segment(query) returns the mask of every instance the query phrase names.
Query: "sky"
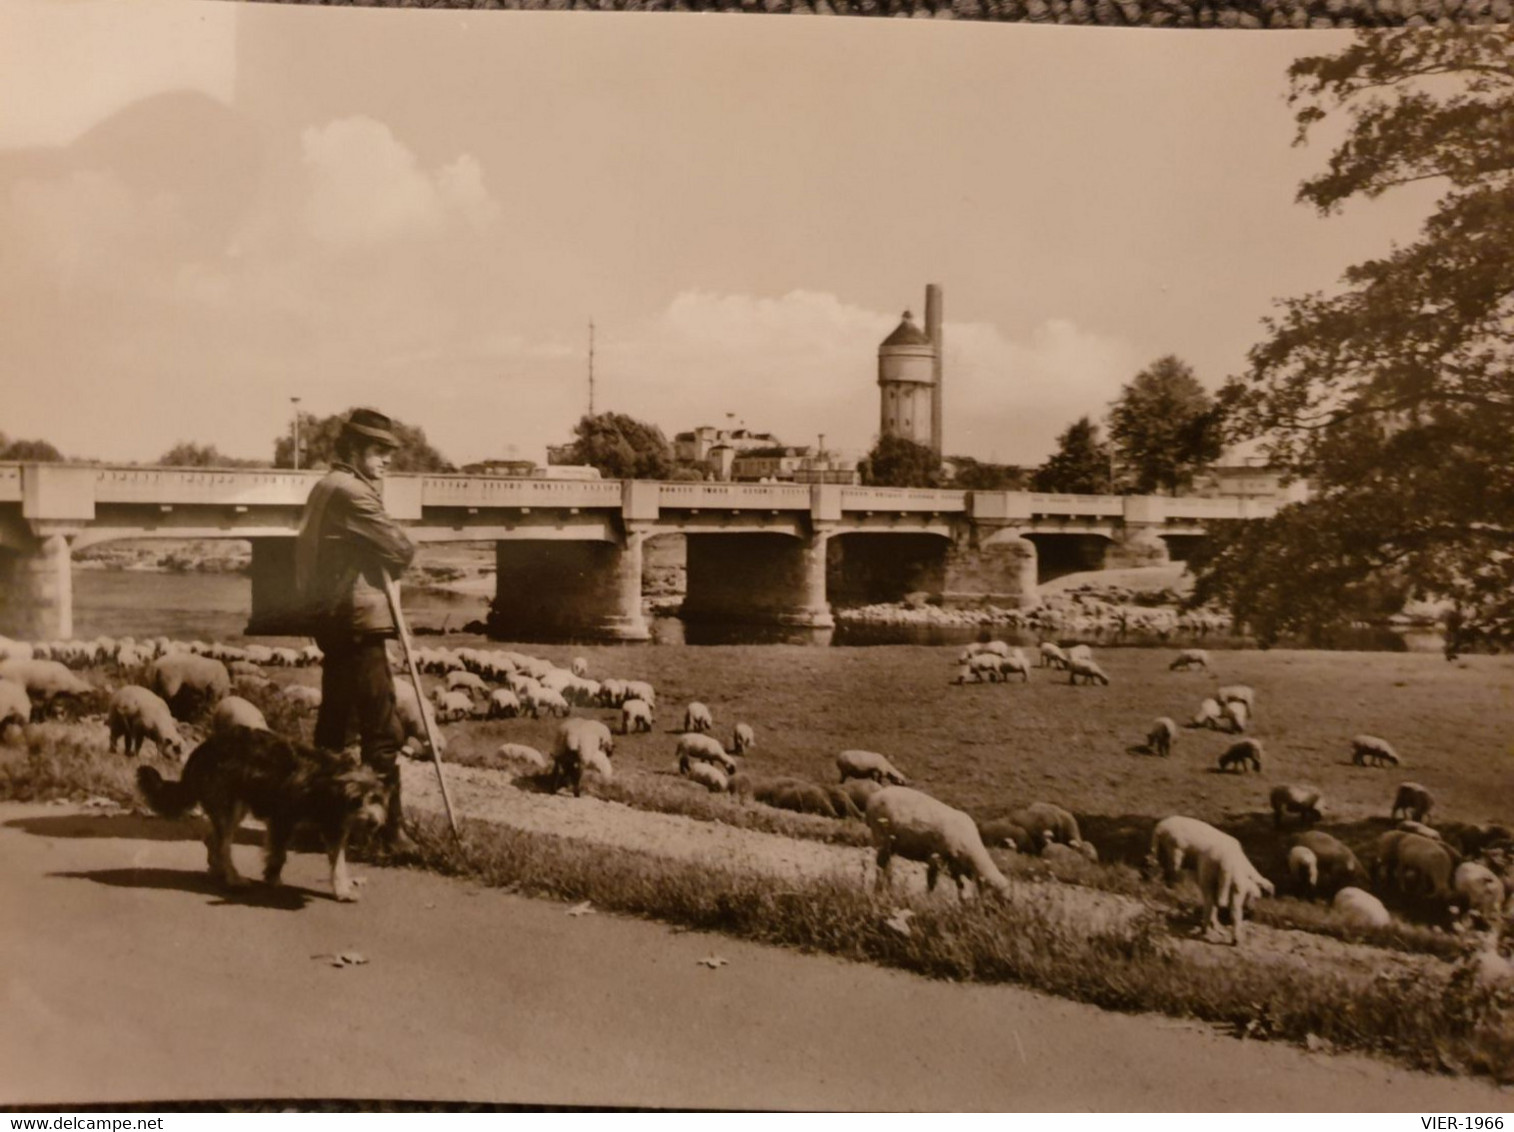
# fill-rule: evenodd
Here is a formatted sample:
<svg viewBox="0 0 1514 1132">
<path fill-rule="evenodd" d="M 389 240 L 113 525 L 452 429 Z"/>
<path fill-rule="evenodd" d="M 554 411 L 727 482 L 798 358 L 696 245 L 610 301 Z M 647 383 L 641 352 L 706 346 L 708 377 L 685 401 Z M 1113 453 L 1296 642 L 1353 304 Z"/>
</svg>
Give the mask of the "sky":
<svg viewBox="0 0 1514 1132">
<path fill-rule="evenodd" d="M 877 346 L 909 308 L 920 320 L 927 283 L 944 287 L 944 433 L 947 452 L 1024 465 L 1041 462 L 1072 419 L 1103 415 L 1123 384 L 1158 356 L 1178 354 L 1211 389 L 1241 370 L 1276 299 L 1335 287 L 1344 268 L 1412 238 L 1435 196 L 1428 185 L 1321 217 L 1294 200 L 1299 182 L 1325 165 L 1335 124 L 1297 148 L 1286 96 L 1289 61 L 1346 45 L 1345 32 L 1188 32 L 952 22 L 726 15 L 361 9 L 180 0 L 8 0 L 0 9 L 0 432 L 51 441 L 69 455 L 151 462 L 180 439 L 212 444 L 228 455 L 269 458 L 297 398 L 320 416 L 367 404 L 418 426 L 454 462 L 544 455 L 588 408 L 588 323 L 594 322 L 595 407 L 654 421 L 666 434 L 731 420 L 795 443 L 865 452 L 878 431 Z"/>
</svg>

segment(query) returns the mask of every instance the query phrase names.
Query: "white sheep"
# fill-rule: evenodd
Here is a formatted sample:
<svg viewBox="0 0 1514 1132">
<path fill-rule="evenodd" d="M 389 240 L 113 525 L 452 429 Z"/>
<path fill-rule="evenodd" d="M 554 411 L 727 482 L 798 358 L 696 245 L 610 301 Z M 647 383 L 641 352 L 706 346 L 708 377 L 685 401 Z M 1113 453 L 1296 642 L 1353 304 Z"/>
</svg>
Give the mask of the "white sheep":
<svg viewBox="0 0 1514 1132">
<path fill-rule="evenodd" d="M 13 724 L 20 726 L 29 722 L 31 713 L 31 703 L 25 687 L 16 681 L 0 678 L 0 735 L 9 726 Z"/>
<path fill-rule="evenodd" d="M 1290 849 L 1287 860 L 1287 868 L 1297 887 L 1303 892 L 1313 892 L 1318 885 L 1319 873 L 1317 857 L 1307 846 L 1295 845 Z"/>
<path fill-rule="evenodd" d="M 1400 764 L 1400 759 L 1393 747 L 1385 740 L 1376 736 L 1362 734 L 1351 738 L 1352 762 L 1357 765 L 1365 765 L 1370 761 L 1379 766 L 1385 763 L 1396 765 Z"/>
<path fill-rule="evenodd" d="M 718 739 L 712 736 L 699 733 L 686 733 L 679 737 L 676 750 L 680 773 L 687 773 L 689 766 L 693 763 L 702 761 L 718 765 L 728 774 L 737 772 L 737 764 L 724 749 Z"/>
<path fill-rule="evenodd" d="M 488 702 L 488 718 L 513 718 L 519 715 L 521 710 L 521 704 L 515 693 L 506 688 L 496 688 L 490 691 Z"/>
<path fill-rule="evenodd" d="M 1147 735 L 1146 742 L 1147 747 L 1152 753 L 1165 757 L 1170 755 L 1172 746 L 1178 735 L 1177 724 L 1169 717 L 1157 717 Z"/>
<path fill-rule="evenodd" d="M 120 687 L 113 695 L 107 712 L 110 737 L 108 749 L 113 751 L 118 738 L 122 738 L 124 754 L 137 758 L 146 739 L 152 739 L 160 755 L 179 758 L 183 755 L 184 743 L 167 703 L 149 689 L 134 685 Z"/>
<path fill-rule="evenodd" d="M 1244 703 L 1248 711 L 1254 714 L 1255 710 L 1255 691 L 1248 685 L 1228 685 L 1218 688 L 1215 698 L 1223 705 L 1232 702 L 1239 702 Z"/>
<path fill-rule="evenodd" d="M 1069 662 L 1078 660 L 1093 661 L 1093 652 L 1089 645 L 1080 643 L 1073 646 L 1068 649 L 1066 654 Z"/>
<path fill-rule="evenodd" d="M 607 778 L 613 776 L 608 757 L 613 753 L 613 738 L 607 726 L 600 721 L 581 718 L 569 718 L 560 723 L 555 738 L 552 760 L 555 790 L 565 785 L 572 785 L 575 796 L 580 796 L 584 774 L 591 769 Z"/>
<path fill-rule="evenodd" d="M 734 725 L 731 752 L 740 755 L 744 755 L 756 747 L 755 732 L 749 723 L 739 722 Z"/>
<path fill-rule="evenodd" d="M 601 682 L 600 693 L 602 706 L 609 707 L 620 707 L 627 700 L 626 682 L 615 678 L 610 678 Z"/>
<path fill-rule="evenodd" d="M 242 726 L 258 730 L 269 730 L 264 714 L 253 704 L 240 696 L 226 696 L 218 702 L 213 712 L 210 723 L 210 729 L 212 733 L 228 731 L 234 727 Z"/>
<path fill-rule="evenodd" d="M 474 673 L 465 671 L 452 671 L 447 674 L 445 681 L 446 688 L 451 691 L 463 691 L 487 695 L 490 689 L 486 683 Z"/>
<path fill-rule="evenodd" d="M 1029 665 L 1023 654 L 1018 656 L 998 657 L 998 668 L 1001 679 L 1007 682 L 1010 675 L 1017 674 L 1022 675 L 1022 681 L 1028 683 L 1029 679 Z"/>
<path fill-rule="evenodd" d="M 1219 723 L 1222 717 L 1222 709 L 1218 700 L 1213 698 L 1206 698 L 1201 703 L 1190 725 L 1196 728 L 1203 727 L 1218 729 Z"/>
<path fill-rule="evenodd" d="M 1005 896 L 1010 885 L 991 858 L 971 817 L 917 790 L 902 786 L 889 786 L 874 793 L 867 801 L 866 818 L 877 852 L 875 889 L 881 890 L 886 882 L 891 882 L 891 861 L 895 855 L 927 864 L 927 889 L 932 891 L 942 868 L 957 883 L 959 894 L 965 895 L 966 880 L 975 881 L 981 891 L 986 886 Z"/>
<path fill-rule="evenodd" d="M 8 679 L 23 686 L 30 698 L 46 704 L 58 697 L 87 695 L 92 689 L 89 684 L 75 675 L 61 662 L 48 659 L 12 659 L 0 662 L 0 679 Z"/>
<path fill-rule="evenodd" d="M 1237 700 L 1226 701 L 1222 706 L 1222 716 L 1230 733 L 1243 733 L 1246 729 L 1249 719 L 1249 710 L 1244 702 Z"/>
<path fill-rule="evenodd" d="M 1498 925 L 1501 918 L 1505 897 L 1505 884 L 1493 871 L 1480 862 L 1464 861 L 1457 865 L 1453 877 L 1451 907 L 1461 918 L 1474 918 L 1491 927 Z"/>
<path fill-rule="evenodd" d="M 1001 665 L 1003 658 L 991 653 L 976 653 L 968 659 L 968 669 L 981 680 L 988 682 L 995 682 L 1003 678 L 1003 671 Z"/>
<path fill-rule="evenodd" d="M 1416 822 L 1424 822 L 1433 808 L 1433 798 L 1426 788 L 1415 782 L 1403 782 L 1398 786 L 1390 818 L 1397 819 L 1400 813 Z"/>
<path fill-rule="evenodd" d="M 1218 757 L 1218 768 L 1223 771 L 1234 769 L 1244 771 L 1248 764 L 1259 774 L 1262 769 L 1263 746 L 1259 740 L 1248 738 L 1233 744 Z"/>
<path fill-rule="evenodd" d="M 549 688 L 539 687 L 521 696 L 522 707 L 531 712 L 533 718 L 539 718 L 543 712 L 560 717 L 567 717 L 571 710 L 570 706 L 561 694 Z"/>
<path fill-rule="evenodd" d="M 1192 667 L 1196 667 L 1208 670 L 1211 658 L 1206 650 L 1198 648 L 1183 649 L 1168 667 L 1173 671 L 1186 670 Z"/>
<path fill-rule="evenodd" d="M 514 763 L 522 763 L 537 771 L 545 770 L 550 765 L 544 754 L 536 749 L 527 745 L 518 743 L 502 743 L 495 752 L 497 758 Z"/>
<path fill-rule="evenodd" d="M 1194 861 L 1202 848 L 1218 846 L 1236 840 L 1204 821 L 1181 815 L 1173 815 L 1159 821 L 1154 829 L 1147 861 L 1148 868 L 1160 866 L 1165 882 L 1170 885 L 1176 881 L 1178 874 L 1185 864 Z"/>
<path fill-rule="evenodd" d="M 425 749 L 427 742 L 427 722 L 429 721 L 431 734 L 435 735 L 440 754 L 446 751 L 446 740 L 437 726 L 436 715 L 430 700 L 417 696 L 413 682 L 409 680 L 403 680 L 395 683 L 396 712 L 404 732 L 406 746 L 409 747 L 412 741 L 418 744 L 420 749 Z"/>
<path fill-rule="evenodd" d="M 1274 828 L 1282 828 L 1284 813 L 1296 815 L 1307 825 L 1322 820 L 1324 808 L 1319 788 L 1307 785 L 1288 784 L 1274 787 L 1270 793 L 1269 799 L 1274 815 Z"/>
<path fill-rule="evenodd" d="M 1243 943 L 1244 910 L 1247 903 L 1263 895 L 1272 896 L 1275 890 L 1272 882 L 1260 874 L 1246 856 L 1238 841 L 1230 837 L 1227 842 L 1198 847 L 1196 852 L 1199 885 L 1204 901 L 1202 924 L 1207 933 L 1219 932 L 1219 908 L 1228 907 L 1231 914 L 1233 943 L 1238 946 Z"/>
<path fill-rule="evenodd" d="M 723 793 L 729 791 L 729 777 L 723 770 L 712 763 L 701 761 L 691 761 L 683 772 L 691 781 L 703 786 L 712 793 Z"/>
<path fill-rule="evenodd" d="M 581 656 L 574 656 L 570 663 L 570 670 L 576 676 L 581 677 L 586 677 L 589 669 L 589 665 L 587 659 Z"/>
<path fill-rule="evenodd" d="M 281 696 L 297 706 L 312 709 L 318 709 L 322 700 L 322 694 L 320 689 L 309 685 L 297 684 L 291 684 L 286 686 L 280 691 Z"/>
<path fill-rule="evenodd" d="M 892 765 L 886 757 L 878 753 L 861 750 L 844 750 L 835 758 L 842 784 L 850 778 L 871 778 L 880 783 L 886 782 L 896 785 L 906 785 L 908 781 L 905 775 Z"/>
<path fill-rule="evenodd" d="M 1377 897 L 1357 887 L 1344 887 L 1336 893 L 1332 903 L 1333 910 L 1349 924 L 1361 927 L 1377 927 L 1386 926 L 1392 921 L 1388 911 Z"/>
<path fill-rule="evenodd" d="M 455 722 L 468 718 L 471 713 L 473 705 L 471 697 L 464 692 L 448 690 L 439 686 L 432 692 L 436 718 L 444 722 Z"/>
<path fill-rule="evenodd" d="M 1039 667 L 1045 667 L 1066 668 L 1068 664 L 1068 654 L 1057 645 L 1051 642 L 1042 642 L 1039 647 Z"/>
<path fill-rule="evenodd" d="M 622 726 L 623 733 L 628 734 L 635 732 L 652 732 L 654 721 L 652 709 L 646 702 L 639 699 L 628 699 L 621 704 Z"/>
<path fill-rule="evenodd" d="M 1103 685 L 1108 685 L 1110 681 L 1108 676 L 1098 664 L 1089 658 L 1076 657 L 1070 654 L 1068 666 L 1070 684 L 1077 684 L 1080 678 L 1088 685 L 1096 681 Z"/>
<path fill-rule="evenodd" d="M 198 704 L 208 707 L 229 693 L 231 684 L 230 675 L 224 664 L 209 657 L 183 652 L 165 654 L 154 662 L 149 672 L 150 687 L 172 706 Z"/>
<path fill-rule="evenodd" d="M 709 708 L 703 702 L 693 701 L 688 704 L 685 711 L 683 726 L 684 732 L 707 732 L 713 729 L 714 725 L 713 717 Z"/>
<path fill-rule="evenodd" d="M 629 681 L 625 683 L 626 698 L 640 698 L 655 710 L 656 704 L 655 691 L 650 683 L 643 681 Z"/>
</svg>

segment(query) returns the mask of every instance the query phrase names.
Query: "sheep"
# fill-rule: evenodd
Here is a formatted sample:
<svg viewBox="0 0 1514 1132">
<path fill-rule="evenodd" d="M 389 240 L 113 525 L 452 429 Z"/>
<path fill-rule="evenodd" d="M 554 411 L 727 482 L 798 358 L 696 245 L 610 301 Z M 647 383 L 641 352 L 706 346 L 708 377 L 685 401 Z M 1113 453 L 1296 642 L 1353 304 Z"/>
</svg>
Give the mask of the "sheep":
<svg viewBox="0 0 1514 1132">
<path fill-rule="evenodd" d="M 110 735 L 108 749 L 114 751 L 117 739 L 121 738 L 124 753 L 133 759 L 138 756 L 145 740 L 151 737 L 161 757 L 182 758 L 184 743 L 167 703 L 149 689 L 134 685 L 127 685 L 116 690 L 110 702 L 107 719 Z"/>
<path fill-rule="evenodd" d="M 1401 761 L 1396 752 L 1387 741 L 1375 736 L 1362 734 L 1354 737 L 1351 741 L 1353 765 L 1366 765 L 1369 760 L 1379 767 L 1385 763 L 1398 765 Z"/>
<path fill-rule="evenodd" d="M 569 718 L 560 723 L 556 734 L 552 756 L 553 774 L 552 784 L 554 792 L 565 785 L 571 785 L 575 796 L 581 795 L 583 777 L 587 770 L 595 769 L 608 778 L 611 773 L 607 757 L 613 754 L 613 738 L 607 726 L 600 721 L 581 718 Z"/>
<path fill-rule="evenodd" d="M 92 690 L 92 686 L 75 675 L 61 662 L 48 659 L 12 659 L 0 662 L 0 679 L 10 680 L 24 687 L 30 699 L 47 706 L 59 697 L 88 695 Z"/>
<path fill-rule="evenodd" d="M 1189 726 L 1196 728 L 1205 727 L 1218 730 L 1219 722 L 1222 717 L 1222 710 L 1219 701 L 1213 698 L 1206 698 L 1201 703 L 1192 721 Z"/>
<path fill-rule="evenodd" d="M 1318 864 L 1316 855 L 1307 846 L 1293 846 L 1288 853 L 1287 862 L 1287 870 L 1297 889 L 1306 893 L 1312 893 L 1318 885 Z"/>
<path fill-rule="evenodd" d="M 1001 665 L 1002 658 L 990 653 L 979 653 L 973 655 L 968 662 L 968 668 L 979 680 L 989 682 L 997 682 L 1005 677 Z"/>
<path fill-rule="evenodd" d="M 234 675 L 232 681 L 232 693 L 240 695 L 263 693 L 274 687 L 274 681 L 266 677 L 249 675 Z"/>
<path fill-rule="evenodd" d="M 1452 880 L 1451 908 L 1460 918 L 1476 920 L 1490 927 L 1496 925 L 1501 918 L 1505 897 L 1505 884 L 1494 872 L 1482 863 L 1465 861 L 1456 866 Z"/>
<path fill-rule="evenodd" d="M 519 715 L 521 710 L 521 705 L 517 696 L 507 688 L 496 688 L 490 691 L 487 703 L 488 718 L 513 718 Z"/>
<path fill-rule="evenodd" d="M 806 780 L 789 777 L 783 777 L 759 783 L 750 793 L 758 802 L 778 809 L 830 818 L 843 819 L 857 814 L 850 800 L 838 786 L 839 799 L 833 795 L 827 787 Z"/>
<path fill-rule="evenodd" d="M 1096 681 L 1104 686 L 1110 683 L 1109 678 L 1098 664 L 1090 659 L 1070 657 L 1068 666 L 1069 676 L 1069 684 L 1077 684 L 1080 676 L 1087 685 Z"/>
<path fill-rule="evenodd" d="M 301 664 L 302 658 L 299 652 L 292 648 L 286 647 L 275 647 L 270 650 L 272 655 L 270 664 L 282 667 L 296 667 Z"/>
<path fill-rule="evenodd" d="M 1055 842 L 1075 847 L 1081 843 L 1080 831 L 1075 818 L 1070 812 L 1052 803 L 1038 802 L 1009 813 L 1009 821 L 1023 828 L 1030 836 L 1034 852 L 1041 852 L 1047 844 Z"/>
<path fill-rule="evenodd" d="M 620 707 L 628 699 L 625 682 L 617 679 L 612 678 L 601 681 L 601 705 L 607 707 Z"/>
<path fill-rule="evenodd" d="M 436 717 L 443 722 L 454 722 L 468 718 L 471 713 L 473 704 L 470 696 L 463 692 L 451 691 L 438 687 L 433 694 Z"/>
<path fill-rule="evenodd" d="M 688 766 L 694 762 L 701 761 L 716 764 L 728 773 L 735 773 L 737 766 L 736 761 L 728 755 L 718 740 L 711 736 L 698 733 L 689 733 L 680 736 L 676 750 L 680 773 L 687 773 Z"/>
<path fill-rule="evenodd" d="M 1243 701 L 1233 700 L 1223 703 L 1222 708 L 1222 717 L 1230 734 L 1245 732 L 1249 717 L 1249 710 Z"/>
<path fill-rule="evenodd" d="M 656 696 L 652 685 L 644 681 L 630 681 L 625 683 L 626 698 L 640 698 L 655 710 L 656 704 Z"/>
<path fill-rule="evenodd" d="M 1011 886 L 991 858 L 980 837 L 976 826 L 968 815 L 907 786 L 890 786 L 875 793 L 868 801 L 865 817 L 876 847 L 877 877 L 874 890 L 881 890 L 886 882 L 891 882 L 891 861 L 895 855 L 927 864 L 927 891 L 932 891 L 943 867 L 956 883 L 960 894 L 965 896 L 965 881 L 975 881 L 981 893 L 985 886 L 1005 896 Z"/>
<path fill-rule="evenodd" d="M 0 635 L 0 662 L 11 660 L 30 660 L 35 658 L 35 647 L 28 642 L 16 641 Z"/>
<path fill-rule="evenodd" d="M 1246 685 L 1229 685 L 1218 688 L 1215 698 L 1223 705 L 1232 702 L 1244 703 L 1249 713 L 1255 713 L 1255 694 L 1253 689 Z"/>
<path fill-rule="evenodd" d="M 1219 756 L 1218 763 L 1220 771 L 1227 771 L 1233 768 L 1243 771 L 1248 763 L 1256 772 L 1261 773 L 1263 751 L 1262 744 L 1257 739 L 1246 739 L 1233 744 Z"/>
<path fill-rule="evenodd" d="M 1389 819 L 1396 820 L 1401 812 L 1414 822 L 1424 822 L 1433 808 L 1433 799 L 1428 790 L 1416 782 L 1403 782 L 1398 787 Z"/>
<path fill-rule="evenodd" d="M 1401 831 L 1391 831 L 1379 839 L 1380 853 L 1373 869 L 1374 881 L 1381 884 L 1390 884 L 1405 896 L 1433 898 L 1444 901 L 1451 895 L 1454 870 L 1461 861 L 1460 855 L 1443 842 Z"/>
<path fill-rule="evenodd" d="M 1236 840 L 1205 822 L 1181 815 L 1173 815 L 1159 821 L 1154 828 L 1146 865 L 1148 874 L 1153 867 L 1160 866 L 1165 882 L 1169 885 L 1173 884 L 1185 863 L 1195 859 L 1200 849 Z"/>
<path fill-rule="evenodd" d="M 495 751 L 496 757 L 509 762 L 525 764 L 536 771 L 546 770 L 549 765 L 547 758 L 537 749 L 524 744 L 514 743 L 503 743 Z"/>
<path fill-rule="evenodd" d="M 985 682 L 985 675 L 980 669 L 976 669 L 968 664 L 963 664 L 958 667 L 951 683 L 957 686 L 961 686 L 971 683 L 980 683 Z"/>
<path fill-rule="evenodd" d="M 871 796 L 879 790 L 885 788 L 882 784 L 870 778 L 852 778 L 841 784 L 838 789 L 843 791 L 861 816 L 865 813 L 867 802 Z"/>
<path fill-rule="evenodd" d="M 3 734 L 6 728 L 13 724 L 21 726 L 29 722 L 32 708 L 30 699 L 24 686 L 16 681 L 0 678 L 0 734 Z"/>
<path fill-rule="evenodd" d="M 1169 666 L 1170 671 L 1186 670 L 1192 667 L 1196 667 L 1208 670 L 1209 666 L 1209 655 L 1206 650 L 1197 648 L 1183 649 Z"/>
<path fill-rule="evenodd" d="M 575 656 L 570 663 L 570 670 L 573 675 L 581 678 L 586 677 L 589 669 L 588 661 L 583 656 Z"/>
<path fill-rule="evenodd" d="M 539 718 L 544 710 L 550 715 L 566 717 L 570 714 L 571 708 L 561 694 L 548 688 L 540 687 L 521 696 L 522 706 L 531 712 L 533 718 Z"/>
<path fill-rule="evenodd" d="M 1378 898 L 1358 887 L 1344 887 L 1337 892 L 1332 903 L 1333 910 L 1352 926 L 1363 927 L 1386 927 L 1392 920 L 1387 910 Z"/>
<path fill-rule="evenodd" d="M 755 733 L 751 725 L 744 722 L 737 722 L 734 727 L 731 750 L 733 754 L 744 755 L 754 749 L 756 744 Z"/>
<path fill-rule="evenodd" d="M 487 696 L 490 690 L 488 686 L 480 677 L 473 673 L 465 671 L 451 671 L 446 675 L 445 684 L 448 691 L 464 691 L 471 694 L 475 692 Z"/>
<path fill-rule="evenodd" d="M 1342 887 L 1351 886 L 1364 886 L 1367 882 L 1367 873 L 1352 850 L 1330 834 L 1312 830 L 1297 834 L 1290 840 L 1290 848 L 1306 850 L 1315 865 L 1309 889 L 1318 888 L 1328 895 Z"/>
<path fill-rule="evenodd" d="M 428 741 L 427 721 L 430 725 L 430 733 L 436 735 L 437 753 L 445 753 L 446 741 L 436 724 L 436 717 L 431 701 L 417 695 L 413 682 L 408 679 L 395 684 L 396 711 L 404 733 L 406 746 L 413 741 L 424 746 Z"/>
<path fill-rule="evenodd" d="M 1319 789 L 1308 785 L 1287 784 L 1274 787 L 1270 794 L 1270 802 L 1274 815 L 1274 828 L 1282 828 L 1284 813 L 1296 815 L 1307 825 L 1320 821 L 1323 815 L 1323 806 Z"/>
<path fill-rule="evenodd" d="M 634 731 L 651 732 L 653 728 L 653 715 L 651 707 L 644 701 L 637 699 L 628 699 L 621 706 L 623 733 L 629 734 Z"/>
<path fill-rule="evenodd" d="M 537 678 L 541 686 L 564 695 L 566 699 L 566 692 L 578 679 L 570 670 L 553 668 Z"/>
<path fill-rule="evenodd" d="M 884 755 L 862 750 L 844 750 L 836 757 L 836 765 L 840 773 L 840 780 L 843 784 L 850 778 L 871 778 L 881 784 L 886 782 L 895 785 L 906 785 L 908 780 L 905 775 L 892 765 Z"/>
<path fill-rule="evenodd" d="M 1219 928 L 1219 909 L 1226 906 L 1230 909 L 1233 942 L 1237 947 L 1243 943 L 1244 910 L 1247 903 L 1263 895 L 1272 896 L 1275 891 L 1273 884 L 1256 870 L 1237 841 L 1229 837 L 1226 843 L 1202 846 L 1198 850 L 1198 880 L 1204 903 L 1201 920 L 1205 932 L 1217 932 Z"/>
<path fill-rule="evenodd" d="M 308 685 L 296 684 L 285 685 L 280 694 L 281 696 L 298 706 L 311 709 L 319 708 L 322 700 L 322 693 L 320 689 Z"/>
<path fill-rule="evenodd" d="M 722 793 L 729 790 L 729 776 L 720 768 L 711 763 L 699 761 L 690 762 L 684 772 L 690 780 L 704 787 L 712 793 Z"/>
<path fill-rule="evenodd" d="M 1077 644 L 1068 649 L 1066 655 L 1070 664 L 1078 661 L 1093 662 L 1093 654 L 1091 648 L 1086 644 Z"/>
<path fill-rule="evenodd" d="M 1014 655 L 998 658 L 998 669 L 1001 679 L 1006 682 L 1011 674 L 1021 674 L 1023 682 L 1029 683 L 1029 663 L 1023 655 Z"/>
<path fill-rule="evenodd" d="M 256 664 L 248 660 L 238 659 L 229 662 L 227 666 L 229 674 L 234 678 L 241 676 L 249 676 L 261 678 L 264 676 L 263 670 Z"/>
<path fill-rule="evenodd" d="M 171 706 L 186 714 L 195 710 L 197 706 L 207 708 L 230 692 L 230 675 L 224 664 L 211 658 L 182 652 L 165 654 L 154 662 L 149 671 L 149 686 Z M 178 718 L 186 718 L 182 713 Z"/>
<path fill-rule="evenodd" d="M 227 731 L 234 727 L 241 726 L 257 730 L 269 730 L 264 714 L 254 704 L 238 696 L 227 696 L 218 702 L 213 712 L 210 724 L 211 733 Z"/>
<path fill-rule="evenodd" d="M 1034 840 L 1029 832 L 1021 825 L 1008 818 L 1000 818 L 980 823 L 978 827 L 980 836 L 986 846 L 994 848 L 1008 849 L 1027 854 L 1032 854 L 1036 851 Z"/>
<path fill-rule="evenodd" d="M 714 725 L 713 718 L 709 708 L 702 702 L 694 701 L 687 704 L 683 724 L 683 732 L 703 733 L 712 730 Z"/>
<path fill-rule="evenodd" d="M 1052 667 L 1065 669 L 1068 665 L 1068 656 L 1060 647 L 1051 642 L 1042 642 L 1039 647 L 1039 667 Z"/>
<path fill-rule="evenodd" d="M 1168 717 L 1158 717 L 1153 723 L 1146 737 L 1146 745 L 1148 750 L 1159 756 L 1168 757 L 1171 752 L 1172 745 L 1177 739 L 1178 729 L 1175 721 Z"/>
</svg>

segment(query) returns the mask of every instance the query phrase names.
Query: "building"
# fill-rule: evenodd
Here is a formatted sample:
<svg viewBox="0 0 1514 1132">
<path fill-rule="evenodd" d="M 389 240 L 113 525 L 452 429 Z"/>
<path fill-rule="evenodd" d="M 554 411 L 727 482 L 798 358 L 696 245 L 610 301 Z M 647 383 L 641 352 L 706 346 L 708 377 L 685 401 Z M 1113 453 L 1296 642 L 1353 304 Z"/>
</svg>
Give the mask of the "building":
<svg viewBox="0 0 1514 1132">
<path fill-rule="evenodd" d="M 1284 483 L 1284 470 L 1271 464 L 1255 442 L 1225 451 L 1217 462 L 1198 472 L 1185 494 L 1202 497 L 1251 499 L 1288 503 L 1304 501 L 1311 494 L 1308 481 L 1300 480 Z"/>
<path fill-rule="evenodd" d="M 693 430 L 677 433 L 672 444 L 676 462 L 702 467 L 709 478 L 724 481 L 732 480 L 734 461 L 744 453 L 779 447 L 780 443 L 776 437 L 769 433 L 751 431 L 745 428 L 722 429 L 711 426 L 701 426 Z"/>
<path fill-rule="evenodd" d="M 942 454 L 942 294 L 939 284 L 927 285 L 925 329 L 915 325 L 911 312 L 905 311 L 900 324 L 878 347 L 878 383 L 880 387 L 880 437 L 894 436 L 931 447 L 938 456 Z"/>
<path fill-rule="evenodd" d="M 744 453 L 733 460 L 730 479 L 737 482 L 786 482 L 806 484 L 823 483 L 856 484 L 861 482 L 857 459 L 818 447 L 775 446 Z"/>
</svg>

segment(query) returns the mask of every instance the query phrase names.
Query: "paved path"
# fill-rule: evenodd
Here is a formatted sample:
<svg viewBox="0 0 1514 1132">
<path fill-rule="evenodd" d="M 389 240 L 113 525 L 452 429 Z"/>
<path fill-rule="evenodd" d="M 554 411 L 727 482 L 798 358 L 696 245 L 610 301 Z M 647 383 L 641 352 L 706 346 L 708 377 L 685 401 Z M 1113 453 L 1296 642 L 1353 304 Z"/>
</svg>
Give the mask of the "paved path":
<svg viewBox="0 0 1514 1132">
<path fill-rule="evenodd" d="M 295 853 L 284 891 L 226 903 L 203 872 L 204 850 L 187 824 L 14 803 L 0 806 L 0 1019 L 0 1104 L 256 1097 L 349 1097 L 740 1108 L 1155 1109 L 1505 1111 L 1511 1095 L 1486 1084 L 1409 1073 L 1367 1058 L 1315 1056 L 1278 1044 L 1238 1042 L 1202 1027 L 1149 1016 L 1123 1016 L 1009 987 L 962 986 L 600 914 L 570 917 L 565 905 L 519 898 L 414 871 L 364 867 L 363 903 L 347 906 L 331 901 L 322 857 Z M 360 951 L 370 962 L 338 969 L 319 956 Z M 253 872 L 258 852 L 250 843 L 237 849 L 244 872 Z M 697 962 L 713 954 L 729 962 L 715 970 Z"/>
</svg>

